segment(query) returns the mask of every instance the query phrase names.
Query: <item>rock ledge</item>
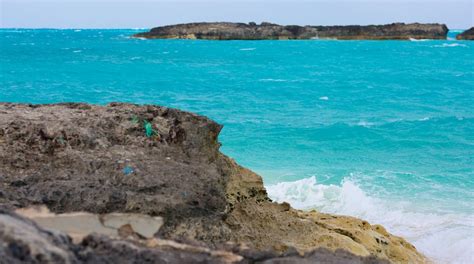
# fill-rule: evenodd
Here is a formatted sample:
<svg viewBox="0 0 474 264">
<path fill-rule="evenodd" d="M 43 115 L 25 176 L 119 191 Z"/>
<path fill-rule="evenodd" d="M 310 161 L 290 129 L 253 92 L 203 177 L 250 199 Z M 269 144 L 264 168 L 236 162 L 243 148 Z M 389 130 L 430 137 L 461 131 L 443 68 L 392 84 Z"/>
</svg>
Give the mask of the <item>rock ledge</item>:
<svg viewBox="0 0 474 264">
<path fill-rule="evenodd" d="M 135 34 L 134 37 L 152 39 L 197 39 L 220 40 L 270 40 L 293 39 L 329 39 L 352 40 L 397 40 L 420 39 L 446 39 L 448 30 L 447 26 L 443 24 L 426 24 L 414 23 L 410 24 L 400 23 L 396 23 L 384 25 L 379 25 L 359 26 L 355 25 L 347 26 L 306 26 L 290 25 L 286 26 L 264 22 L 258 25 L 254 23 L 247 24 L 243 23 L 215 22 L 213 23 L 201 22 L 203 23 L 193 23 L 172 25 L 152 28 L 149 32 Z"/>
<path fill-rule="evenodd" d="M 113 213 L 150 215 L 163 223 L 154 238 L 206 248 L 211 252 L 218 250 L 231 251 L 248 261 L 245 252 L 249 252 L 253 263 L 261 255 L 279 257 L 291 256 L 297 259 L 318 255 L 319 249 L 335 253 L 335 264 L 338 256 L 350 257 L 365 263 L 370 260 L 387 261 L 398 263 L 421 263 L 426 260 L 413 246 L 402 238 L 390 234 L 381 226 L 351 217 L 295 210 L 287 203 L 274 203 L 268 197 L 260 176 L 240 166 L 219 151 L 220 144 L 217 139 L 222 126 L 205 117 L 165 107 L 117 103 L 101 106 L 74 103 L 46 105 L 35 105 L 0 103 L 0 206 L 9 209 L 0 213 L 3 224 L 10 226 L 0 228 L 0 241 L 6 254 L 32 252 L 33 248 L 52 254 L 57 251 L 61 258 L 69 258 L 77 245 L 67 242 L 56 245 L 34 246 L 23 252 L 10 248 L 9 243 L 18 243 L 8 232 L 22 226 L 11 225 L 12 210 L 38 205 L 46 205 L 53 213 L 69 213 L 86 212 L 100 215 Z M 151 254 L 143 243 L 136 245 L 117 238 L 94 238 L 82 241 L 82 246 L 93 247 L 104 254 L 98 259 L 117 254 L 125 259 L 120 248 L 129 248 L 130 256 Z M 228 248 L 228 243 L 240 245 L 238 250 Z M 36 234 L 34 241 L 45 240 Z M 59 238 L 51 238 L 56 243 Z"/>
</svg>

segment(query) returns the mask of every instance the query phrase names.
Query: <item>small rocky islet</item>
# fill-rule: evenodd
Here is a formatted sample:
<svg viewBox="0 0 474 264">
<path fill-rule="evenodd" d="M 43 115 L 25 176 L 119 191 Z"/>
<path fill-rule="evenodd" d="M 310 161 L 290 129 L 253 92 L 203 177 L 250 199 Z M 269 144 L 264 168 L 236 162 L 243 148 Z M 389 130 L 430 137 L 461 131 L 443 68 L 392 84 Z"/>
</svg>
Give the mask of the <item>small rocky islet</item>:
<svg viewBox="0 0 474 264">
<path fill-rule="evenodd" d="M 357 218 L 296 210 L 286 203 L 275 203 L 268 197 L 260 176 L 241 166 L 219 151 L 218 135 L 223 126 L 203 116 L 159 106 L 112 103 L 106 106 L 73 103 L 42 105 L 0 103 L 0 175 L 1 179 L 0 204 L 0 259 L 13 263 L 115 263 L 130 262 L 143 263 L 417 263 L 424 263 L 427 259 L 404 239 L 391 234 L 382 227 Z M 83 229 L 77 227 L 72 223 L 81 223 Z M 31 210 L 42 205 L 42 210 Z"/>
<path fill-rule="evenodd" d="M 192 23 L 172 25 L 152 28 L 150 31 L 136 34 L 133 36 L 138 38 L 155 39 L 197 39 L 220 40 L 258 40 L 315 39 L 361 40 L 398 40 L 421 39 L 447 39 L 448 28 L 445 24 L 399 23 L 395 23 L 383 25 L 373 25 L 361 26 L 357 25 L 339 26 L 315 26 L 281 25 L 265 22 L 258 24 L 254 23 L 208 22 L 202 22 L 200 23 Z"/>
<path fill-rule="evenodd" d="M 461 33 L 456 36 L 456 39 L 461 40 L 474 40 L 474 27 L 471 27 L 471 28 Z"/>
</svg>

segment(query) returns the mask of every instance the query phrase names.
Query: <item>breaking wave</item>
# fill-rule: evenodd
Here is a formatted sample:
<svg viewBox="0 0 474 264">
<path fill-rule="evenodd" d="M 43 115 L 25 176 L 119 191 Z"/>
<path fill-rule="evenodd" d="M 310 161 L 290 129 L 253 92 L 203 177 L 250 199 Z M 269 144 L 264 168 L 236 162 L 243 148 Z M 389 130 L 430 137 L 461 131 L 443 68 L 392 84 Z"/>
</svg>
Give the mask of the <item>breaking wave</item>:
<svg viewBox="0 0 474 264">
<path fill-rule="evenodd" d="M 354 216 L 367 220 L 373 224 L 381 224 L 394 234 L 404 237 L 415 245 L 418 250 L 437 263 L 474 263 L 474 254 L 472 250 L 474 243 L 474 216 L 470 215 L 439 213 L 429 213 L 416 209 L 406 201 L 392 202 L 385 201 L 367 194 L 355 183 L 350 180 L 346 179 L 339 185 L 330 185 L 318 184 L 315 176 L 292 182 L 281 182 L 277 184 L 266 186 L 270 198 L 278 202 L 287 202 L 297 209 L 307 210 L 314 209 L 327 213 Z"/>
</svg>

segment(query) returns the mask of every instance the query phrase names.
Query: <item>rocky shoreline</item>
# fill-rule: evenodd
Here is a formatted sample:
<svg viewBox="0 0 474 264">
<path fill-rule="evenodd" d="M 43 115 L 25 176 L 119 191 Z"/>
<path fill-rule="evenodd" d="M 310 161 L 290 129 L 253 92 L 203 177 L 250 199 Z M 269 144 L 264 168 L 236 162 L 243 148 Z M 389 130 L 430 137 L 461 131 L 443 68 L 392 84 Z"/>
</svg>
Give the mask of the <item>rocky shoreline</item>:
<svg viewBox="0 0 474 264">
<path fill-rule="evenodd" d="M 474 27 L 471 27 L 471 28 L 461 33 L 456 36 L 456 39 L 461 40 L 474 40 Z"/>
<path fill-rule="evenodd" d="M 172 25 L 152 28 L 149 32 L 135 34 L 133 37 L 151 39 L 196 39 L 219 40 L 270 40 L 293 39 L 328 39 L 351 40 L 398 40 L 421 39 L 446 39 L 448 30 L 447 26 L 443 24 L 426 24 L 414 23 L 410 24 L 400 23 L 396 23 L 384 25 L 355 26 L 304 26 L 290 25 L 286 26 L 264 22 L 260 24 L 252 23 L 247 24 L 243 23 L 235 23 L 223 22 L 207 23 L 204 22 L 200 23 L 193 23 Z"/>
<path fill-rule="evenodd" d="M 72 263 L 91 263 L 135 260 L 139 262 L 164 263 L 287 263 L 424 263 L 426 258 L 404 239 L 390 234 L 384 228 L 353 217 L 330 215 L 314 211 L 306 212 L 293 209 L 289 204 L 272 202 L 268 197 L 260 176 L 240 166 L 219 151 L 218 136 L 222 126 L 207 118 L 190 113 L 164 107 L 114 103 L 102 106 L 75 103 L 46 105 L 0 103 L 0 175 L 2 187 L 0 191 L 0 258 L 15 263 L 23 261 L 34 263 L 60 259 Z M 115 226 L 112 235 L 85 232 L 79 240 L 74 243 L 67 228 L 54 231 L 34 222 L 36 217 L 19 211 L 43 204 L 54 213 L 50 221 L 75 222 L 60 220 L 66 217 L 87 215 L 94 225 Z M 149 227 L 142 230 L 136 222 L 147 219 L 158 226 L 155 234 L 147 237 Z"/>
</svg>

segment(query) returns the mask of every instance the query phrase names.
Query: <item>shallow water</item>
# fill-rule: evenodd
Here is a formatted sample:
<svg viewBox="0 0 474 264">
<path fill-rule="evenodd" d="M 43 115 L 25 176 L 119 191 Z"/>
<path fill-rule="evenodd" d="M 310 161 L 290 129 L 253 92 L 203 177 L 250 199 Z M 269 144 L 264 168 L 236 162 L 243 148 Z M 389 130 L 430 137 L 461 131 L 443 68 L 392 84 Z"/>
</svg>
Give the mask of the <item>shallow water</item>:
<svg viewBox="0 0 474 264">
<path fill-rule="evenodd" d="M 220 138 L 224 152 L 263 176 L 271 197 L 278 201 L 289 201 L 293 206 L 304 209 L 316 208 L 322 211 L 357 216 L 385 226 L 393 233 L 406 237 L 424 253 L 439 263 L 473 263 L 474 227 L 474 57 L 474 42 L 454 40 L 454 32 L 447 41 L 224 41 L 144 40 L 127 38 L 137 30 L 41 30 L 1 29 L 0 34 L 0 101 L 40 103 L 79 101 L 100 104 L 116 101 L 165 105 L 204 114 L 225 125 Z"/>
</svg>

